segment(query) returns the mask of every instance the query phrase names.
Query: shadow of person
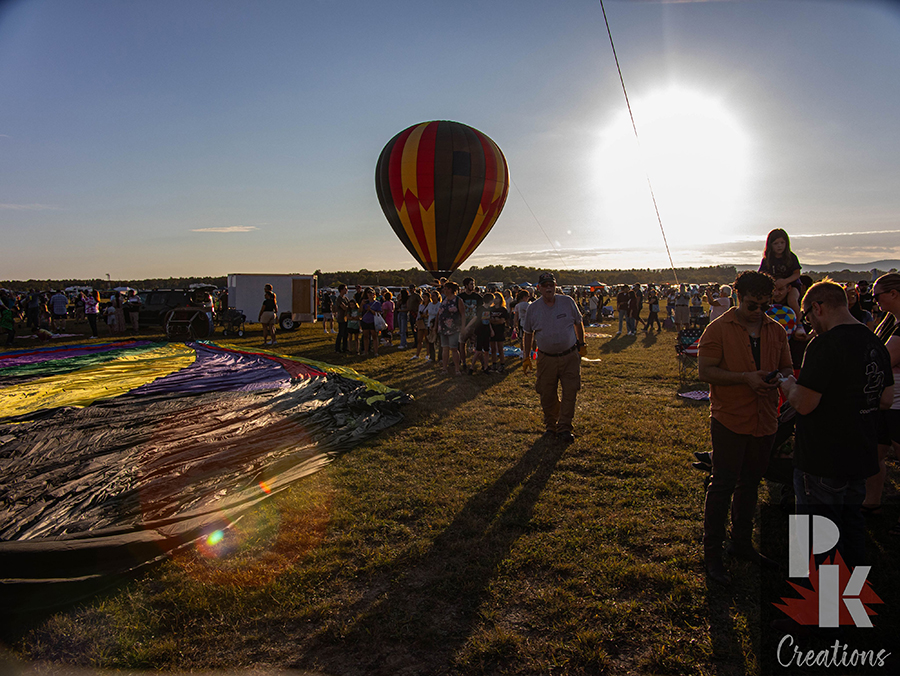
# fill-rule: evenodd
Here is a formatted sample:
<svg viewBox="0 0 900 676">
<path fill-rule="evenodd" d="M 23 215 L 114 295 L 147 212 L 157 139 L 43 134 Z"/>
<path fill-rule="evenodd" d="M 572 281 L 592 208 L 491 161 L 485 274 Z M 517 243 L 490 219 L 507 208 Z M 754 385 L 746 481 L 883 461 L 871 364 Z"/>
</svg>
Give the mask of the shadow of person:
<svg viewBox="0 0 900 676">
<path fill-rule="evenodd" d="M 319 632 L 303 653 L 316 655 L 316 664 L 307 664 L 304 654 L 292 667 L 325 669 L 335 673 L 391 674 L 400 673 L 439 673 L 452 666 L 452 659 L 470 635 L 488 587 L 499 565 L 508 555 L 514 543 L 527 531 L 534 507 L 562 455 L 563 445 L 541 438 L 511 467 L 489 486 L 474 495 L 422 556 L 408 566 L 400 578 L 394 568 L 381 574 L 367 586 L 368 590 L 362 599 L 342 613 L 334 625 Z"/>
<path fill-rule="evenodd" d="M 644 348 L 649 348 L 653 346 L 657 342 L 658 338 L 658 331 L 656 334 L 652 333 L 652 328 L 650 332 L 649 330 L 641 342 Z"/>
<path fill-rule="evenodd" d="M 619 352 L 627 348 L 636 342 L 636 336 L 622 335 L 618 335 L 605 343 L 600 347 L 600 351 L 607 354 Z"/>
</svg>

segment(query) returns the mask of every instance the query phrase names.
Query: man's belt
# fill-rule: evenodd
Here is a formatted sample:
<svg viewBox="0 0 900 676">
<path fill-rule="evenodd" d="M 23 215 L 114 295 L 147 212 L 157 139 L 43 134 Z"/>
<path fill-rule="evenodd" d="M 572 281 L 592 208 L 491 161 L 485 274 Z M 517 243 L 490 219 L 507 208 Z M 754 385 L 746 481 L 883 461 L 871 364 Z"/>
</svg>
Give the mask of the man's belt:
<svg viewBox="0 0 900 676">
<path fill-rule="evenodd" d="M 539 349 L 539 353 L 545 356 L 550 357 L 561 357 L 569 354 L 579 349 L 577 344 L 566 350 L 560 353 L 549 353 Z"/>
</svg>

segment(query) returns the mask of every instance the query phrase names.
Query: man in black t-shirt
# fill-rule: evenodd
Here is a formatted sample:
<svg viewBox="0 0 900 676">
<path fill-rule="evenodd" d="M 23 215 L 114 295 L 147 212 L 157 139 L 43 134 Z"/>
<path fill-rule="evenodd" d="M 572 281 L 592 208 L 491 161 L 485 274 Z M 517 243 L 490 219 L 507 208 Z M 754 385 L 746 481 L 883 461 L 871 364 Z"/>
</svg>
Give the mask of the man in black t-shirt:
<svg viewBox="0 0 900 676">
<path fill-rule="evenodd" d="M 794 483 L 798 513 L 822 515 L 832 520 L 840 529 L 838 548 L 845 562 L 852 567 L 865 563 L 865 523 L 860 509 L 865 495 L 865 480 L 878 472 L 877 439 L 877 419 L 879 408 L 889 408 L 893 400 L 893 378 L 889 353 L 877 337 L 850 314 L 845 293 L 841 286 L 831 281 L 824 281 L 813 285 L 803 299 L 804 316 L 811 322 L 816 335 L 807 348 L 798 380 L 788 377 L 781 386 L 790 403 L 798 413 L 794 454 Z"/>
<path fill-rule="evenodd" d="M 458 294 L 465 307 L 465 316 L 463 319 L 463 327 L 468 326 L 476 317 L 480 317 L 480 311 L 484 303 L 483 297 L 477 293 L 474 277 L 465 277 L 463 281 L 464 290 Z M 460 356 L 461 368 L 465 370 L 467 357 L 466 344 L 465 331 L 461 331 L 460 336 L 459 350 Z M 474 334 L 470 337 L 470 341 L 474 341 Z"/>
</svg>

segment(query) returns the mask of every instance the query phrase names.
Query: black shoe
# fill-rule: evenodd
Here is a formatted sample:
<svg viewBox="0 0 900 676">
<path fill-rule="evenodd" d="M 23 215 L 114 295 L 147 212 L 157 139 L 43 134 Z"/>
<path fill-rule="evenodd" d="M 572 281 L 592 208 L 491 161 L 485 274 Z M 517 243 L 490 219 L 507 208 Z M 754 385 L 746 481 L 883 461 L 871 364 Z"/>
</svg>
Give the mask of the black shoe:
<svg viewBox="0 0 900 676">
<path fill-rule="evenodd" d="M 699 462 L 694 462 L 690 465 L 695 469 L 707 472 L 711 472 L 712 468 L 710 464 L 698 461 Z"/>
<path fill-rule="evenodd" d="M 705 564 L 707 577 L 721 586 L 731 586 L 732 579 L 723 562 L 721 556 L 715 556 L 706 560 Z"/>
<path fill-rule="evenodd" d="M 557 437 L 557 433 L 555 429 L 553 429 L 547 428 L 541 437 L 546 438 L 551 438 L 555 439 Z"/>
<path fill-rule="evenodd" d="M 780 564 L 774 560 L 760 553 L 756 548 L 751 545 L 737 545 L 733 542 L 729 542 L 725 548 L 729 555 L 735 558 L 749 562 L 760 567 L 774 570 L 780 568 Z"/>
<path fill-rule="evenodd" d="M 561 442 L 565 444 L 570 444 L 574 442 L 576 437 L 571 431 L 565 431 L 557 433 L 557 439 Z"/>
<path fill-rule="evenodd" d="M 694 452 L 694 455 L 697 461 L 710 465 L 711 465 L 711 452 Z"/>
</svg>

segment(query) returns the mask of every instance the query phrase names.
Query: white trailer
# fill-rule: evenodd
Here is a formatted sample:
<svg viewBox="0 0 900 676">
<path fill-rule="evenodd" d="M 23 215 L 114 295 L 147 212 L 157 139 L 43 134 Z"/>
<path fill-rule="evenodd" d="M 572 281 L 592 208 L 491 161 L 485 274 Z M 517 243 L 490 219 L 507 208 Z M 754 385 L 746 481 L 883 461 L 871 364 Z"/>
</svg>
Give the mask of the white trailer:
<svg viewBox="0 0 900 676">
<path fill-rule="evenodd" d="M 300 274 L 229 274 L 227 278 L 228 306 L 243 313 L 249 322 L 258 322 L 259 311 L 264 299 L 264 288 L 266 284 L 271 284 L 277 300 L 279 325 L 282 329 L 291 330 L 301 322 L 315 322 L 317 318 L 318 302 L 317 276 Z"/>
</svg>

